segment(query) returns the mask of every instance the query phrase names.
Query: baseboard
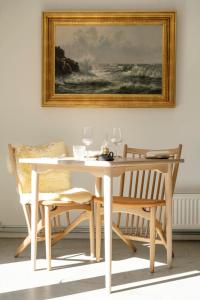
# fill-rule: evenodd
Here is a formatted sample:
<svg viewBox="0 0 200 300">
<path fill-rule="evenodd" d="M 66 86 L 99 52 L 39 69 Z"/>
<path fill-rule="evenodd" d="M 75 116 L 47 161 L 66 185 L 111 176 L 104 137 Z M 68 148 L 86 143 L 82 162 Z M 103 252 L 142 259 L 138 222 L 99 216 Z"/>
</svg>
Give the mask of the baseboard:
<svg viewBox="0 0 200 300">
<path fill-rule="evenodd" d="M 194 231 L 188 230 L 173 230 L 173 240 L 200 240 L 200 230 L 192 230 Z"/>
<path fill-rule="evenodd" d="M 11 225 L 9 226 L 0 226 L 0 238 L 21 238 L 26 237 L 27 233 L 27 229 L 26 226 L 17 226 Z M 200 230 L 195 230 L 191 231 L 187 230 L 173 230 L 173 239 L 176 240 L 200 240 Z M 68 238 L 81 239 L 87 239 L 89 236 L 89 231 L 88 227 L 76 227 L 68 236 Z M 113 238 L 118 238 L 115 234 Z M 103 238 L 103 233 L 102 236 Z"/>
<path fill-rule="evenodd" d="M 27 227 L 25 226 L 15 226 L 12 225 L 8 226 L 0 226 L 0 238 L 22 238 L 26 237 L 28 233 L 27 231 Z M 86 227 L 78 227 L 80 228 L 76 228 L 70 233 L 68 235 L 69 238 L 82 239 L 80 238 L 85 239 L 89 237 L 89 229 Z"/>
</svg>

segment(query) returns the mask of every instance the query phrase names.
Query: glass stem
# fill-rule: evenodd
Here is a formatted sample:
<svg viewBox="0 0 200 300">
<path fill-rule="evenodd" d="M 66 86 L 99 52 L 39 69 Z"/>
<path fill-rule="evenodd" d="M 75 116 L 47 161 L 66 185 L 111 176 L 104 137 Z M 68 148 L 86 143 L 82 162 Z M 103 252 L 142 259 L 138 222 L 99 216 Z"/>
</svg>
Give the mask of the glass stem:
<svg viewBox="0 0 200 300">
<path fill-rule="evenodd" d="M 88 161 L 88 146 L 86 146 L 86 158 Z"/>
<path fill-rule="evenodd" d="M 119 145 L 115 144 L 116 152 L 116 157 L 118 157 L 118 146 Z"/>
</svg>

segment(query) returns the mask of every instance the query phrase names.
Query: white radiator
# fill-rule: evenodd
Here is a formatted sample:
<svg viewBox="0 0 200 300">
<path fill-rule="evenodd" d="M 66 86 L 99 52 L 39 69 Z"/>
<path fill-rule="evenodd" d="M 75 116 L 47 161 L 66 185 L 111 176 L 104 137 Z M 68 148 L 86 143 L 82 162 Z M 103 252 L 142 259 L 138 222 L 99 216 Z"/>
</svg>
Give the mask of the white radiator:
<svg viewBox="0 0 200 300">
<path fill-rule="evenodd" d="M 175 194 L 173 198 L 173 229 L 178 230 L 191 230 L 189 231 L 196 230 L 200 230 L 200 194 Z"/>
</svg>

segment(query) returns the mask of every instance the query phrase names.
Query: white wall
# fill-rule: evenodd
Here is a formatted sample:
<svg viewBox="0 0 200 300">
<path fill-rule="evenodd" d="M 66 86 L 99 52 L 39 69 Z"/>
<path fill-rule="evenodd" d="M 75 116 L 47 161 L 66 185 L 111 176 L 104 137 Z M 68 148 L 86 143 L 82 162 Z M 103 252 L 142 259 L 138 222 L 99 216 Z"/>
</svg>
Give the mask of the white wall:
<svg viewBox="0 0 200 300">
<path fill-rule="evenodd" d="M 130 146 L 160 148 L 177 146 L 178 142 L 184 144 L 183 153 L 186 162 L 181 166 L 177 184 L 176 192 L 200 192 L 199 162 L 200 148 L 199 120 L 200 100 L 199 94 L 200 86 L 200 41 L 199 37 L 200 19 L 199 15 L 200 7 L 200 0 L 103 0 L 99 1 L 89 0 L 0 0 L 0 97 L 1 101 L 0 120 L 1 141 L 0 146 L 0 157 L 1 161 L 0 168 L 0 221 L 4 225 L 19 225 L 24 223 L 16 192 L 13 178 L 7 173 L 6 162 L 7 143 L 17 143 L 36 144 L 63 139 L 69 145 L 80 143 L 82 126 L 87 125 L 93 125 L 95 134 L 95 149 L 101 144 L 104 134 L 117 125 L 122 128 L 124 139 Z M 177 86 L 176 91 L 177 107 L 173 109 L 92 109 L 60 108 L 41 108 L 41 12 L 47 10 L 137 10 L 177 10 Z M 93 189 L 93 177 L 76 175 L 75 182 L 89 188 Z"/>
</svg>

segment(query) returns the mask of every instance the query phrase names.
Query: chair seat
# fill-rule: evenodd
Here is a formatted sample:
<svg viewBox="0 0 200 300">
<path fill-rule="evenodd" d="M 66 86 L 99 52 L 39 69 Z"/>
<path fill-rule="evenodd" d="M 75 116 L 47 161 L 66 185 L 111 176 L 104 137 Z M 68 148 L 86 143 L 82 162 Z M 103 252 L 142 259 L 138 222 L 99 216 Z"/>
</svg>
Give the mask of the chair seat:
<svg viewBox="0 0 200 300">
<path fill-rule="evenodd" d="M 134 198 L 117 196 L 114 196 L 113 199 L 113 204 L 120 205 L 128 207 L 129 205 L 132 209 L 133 205 L 135 207 L 151 207 L 162 206 L 166 204 L 165 200 L 159 200 Z M 103 197 L 94 197 L 94 201 L 98 203 L 103 204 Z"/>
<path fill-rule="evenodd" d="M 91 193 L 85 189 L 81 188 L 74 188 L 66 190 L 60 193 L 39 193 L 39 201 L 41 201 L 46 205 L 51 205 L 51 201 L 53 201 L 53 204 L 60 203 L 66 203 L 75 202 L 80 204 L 89 202 L 92 198 L 93 197 Z M 31 193 L 22 193 L 20 196 L 20 202 L 23 204 L 31 204 L 32 200 L 31 199 Z"/>
</svg>

